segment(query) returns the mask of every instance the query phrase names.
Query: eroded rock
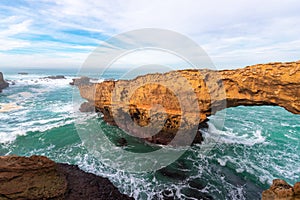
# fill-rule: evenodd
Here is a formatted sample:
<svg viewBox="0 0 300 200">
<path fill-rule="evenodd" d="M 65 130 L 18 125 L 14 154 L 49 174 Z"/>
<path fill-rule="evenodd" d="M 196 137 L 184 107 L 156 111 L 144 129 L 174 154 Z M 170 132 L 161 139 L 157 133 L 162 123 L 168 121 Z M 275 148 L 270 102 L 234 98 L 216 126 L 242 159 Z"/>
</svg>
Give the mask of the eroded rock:
<svg viewBox="0 0 300 200">
<path fill-rule="evenodd" d="M 20 157 L 18 156 L 0 156 L 0 200 L 17 199 L 30 199 L 38 200 L 42 199 L 61 200 L 65 199 L 67 200 L 90 199 L 108 200 L 123 199 L 133 199 L 119 192 L 117 188 L 106 178 L 103 178 L 90 173 L 87 173 L 81 170 L 77 166 L 58 163 L 58 164 L 43 156 Z"/>
<path fill-rule="evenodd" d="M 66 177 L 62 173 L 57 170 L 56 163 L 43 156 L 22 157 L 12 156 L 8 156 L 6 157 L 0 157 L 0 199 L 48 199 L 53 198 L 58 199 L 62 199 L 64 195 L 67 190 L 67 184 Z"/>
<path fill-rule="evenodd" d="M 113 125 L 116 125 L 130 133 L 154 143 L 167 144 L 177 135 L 179 130 L 182 130 L 183 139 L 189 140 L 197 130 L 196 124 L 206 121 L 207 117 L 224 108 L 243 105 L 247 106 L 262 105 L 278 105 L 293 113 L 300 114 L 300 61 L 296 62 L 261 64 L 247 67 L 242 69 L 217 71 L 202 69 L 203 70 L 185 70 L 173 71 L 162 74 L 150 74 L 138 77 L 132 80 L 104 81 L 104 82 L 78 86 L 80 91 L 81 96 L 91 102 L 95 102 L 96 109 L 104 114 L 104 120 Z M 181 109 L 184 104 L 186 106 L 185 110 Z"/>
<path fill-rule="evenodd" d="M 285 181 L 280 179 L 274 179 L 272 184 L 270 188 L 267 190 L 263 191 L 262 196 L 262 200 L 298 200 L 300 199 L 299 188 L 300 182 L 296 183 L 294 186 L 294 188 Z"/>
</svg>

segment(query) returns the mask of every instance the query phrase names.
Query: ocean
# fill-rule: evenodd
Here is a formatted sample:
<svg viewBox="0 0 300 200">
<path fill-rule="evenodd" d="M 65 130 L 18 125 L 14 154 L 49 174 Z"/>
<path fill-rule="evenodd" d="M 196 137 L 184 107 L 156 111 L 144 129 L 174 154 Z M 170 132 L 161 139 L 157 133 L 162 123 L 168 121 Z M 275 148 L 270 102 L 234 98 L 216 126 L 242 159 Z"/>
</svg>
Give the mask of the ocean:
<svg viewBox="0 0 300 200">
<path fill-rule="evenodd" d="M 129 136 L 116 127 L 108 125 L 97 114 L 80 113 L 78 109 L 79 105 L 73 103 L 73 97 L 80 94 L 76 87 L 69 85 L 72 79 L 77 76 L 75 70 L 65 70 L 59 69 L 53 70 L 37 69 L 19 70 L 28 72 L 28 75 L 20 75 L 17 70 L 3 69 L 4 77 L 12 84 L 0 94 L 0 155 L 15 155 L 29 156 L 34 154 L 47 156 L 57 162 L 62 162 L 77 165 L 85 171 L 109 178 L 120 191 L 137 199 L 260 199 L 262 191 L 270 187 L 273 179 L 280 178 L 292 184 L 300 180 L 300 115 L 293 114 L 280 107 L 272 106 L 236 107 L 227 109 L 223 111 L 226 115 L 224 126 L 219 127 L 214 123 L 216 116 L 210 116 L 209 129 L 201 131 L 205 139 L 203 144 L 192 145 L 178 160 L 168 166 L 154 172 L 136 173 L 119 170 L 107 165 L 92 154 L 83 143 L 76 127 L 76 119 L 80 118 L 85 124 L 101 126 L 110 140 L 116 143 L 119 137 L 125 137 L 129 144 L 127 148 L 135 148 L 139 152 L 155 150 L 155 146 L 147 144 Z M 64 75 L 67 79 L 42 79 L 51 75 Z M 121 72 L 111 72 L 109 78 L 118 78 Z"/>
</svg>

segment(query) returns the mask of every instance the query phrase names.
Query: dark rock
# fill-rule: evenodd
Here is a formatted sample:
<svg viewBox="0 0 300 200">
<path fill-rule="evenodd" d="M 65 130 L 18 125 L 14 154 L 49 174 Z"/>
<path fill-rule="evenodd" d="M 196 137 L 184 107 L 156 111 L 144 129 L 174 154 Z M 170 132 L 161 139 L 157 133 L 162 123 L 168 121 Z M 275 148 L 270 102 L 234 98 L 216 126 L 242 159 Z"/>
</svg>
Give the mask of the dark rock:
<svg viewBox="0 0 300 200">
<path fill-rule="evenodd" d="M 79 169 L 77 166 L 64 164 L 58 164 L 58 170 L 64 174 L 67 178 L 68 186 L 67 191 L 65 195 L 65 199 L 69 200 L 88 199 L 95 200 L 99 200 L 103 199 L 104 200 L 133 199 L 124 194 L 121 194 L 118 190 L 107 178 L 103 178 L 90 173 L 87 173 Z"/>
<path fill-rule="evenodd" d="M 68 84 L 78 86 L 83 85 L 90 84 L 90 80 L 91 80 L 89 77 L 83 76 L 79 78 L 75 78 L 71 80 L 73 81 Z"/>
<path fill-rule="evenodd" d="M 17 74 L 24 75 L 28 75 L 28 73 L 26 72 L 20 72 Z"/>
<path fill-rule="evenodd" d="M 56 163 L 43 156 L 20 157 L 18 156 L 2 156 L 0 159 L 0 200 L 17 199 L 45 199 L 60 200 L 64 199 L 68 200 L 87 199 L 109 200 L 118 199 L 133 199 L 119 192 L 117 188 L 106 178 L 103 178 L 90 173 L 87 173 L 81 170 L 76 166 L 72 165 Z"/>
<path fill-rule="evenodd" d="M 66 79 L 65 76 L 61 75 L 57 75 L 55 76 L 51 76 L 45 77 L 43 78 L 50 79 Z"/>
<path fill-rule="evenodd" d="M 121 146 L 127 146 L 128 143 L 126 139 L 125 138 L 121 138 L 117 140 L 118 145 Z"/>
<path fill-rule="evenodd" d="M 4 80 L 2 72 L 0 72 L 0 93 L 1 93 L 3 89 L 7 88 L 9 85 L 9 83 L 8 83 Z"/>
<path fill-rule="evenodd" d="M 94 103 L 89 102 L 86 102 L 82 103 L 79 109 L 81 112 L 95 112 L 95 107 Z"/>
</svg>

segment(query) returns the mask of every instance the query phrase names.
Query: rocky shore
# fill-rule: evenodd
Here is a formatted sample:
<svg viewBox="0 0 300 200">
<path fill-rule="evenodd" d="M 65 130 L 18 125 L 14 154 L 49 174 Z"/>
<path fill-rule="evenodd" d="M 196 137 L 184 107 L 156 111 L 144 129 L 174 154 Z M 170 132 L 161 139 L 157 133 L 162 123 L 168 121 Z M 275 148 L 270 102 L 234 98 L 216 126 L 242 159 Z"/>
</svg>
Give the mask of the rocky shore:
<svg viewBox="0 0 300 200">
<path fill-rule="evenodd" d="M 4 73 L 0 72 L 0 93 L 1 93 L 3 89 L 7 88 L 9 85 L 4 79 L 3 74 Z"/>
<path fill-rule="evenodd" d="M 280 179 L 276 179 L 272 181 L 274 182 L 273 183 L 269 189 L 264 191 L 262 194 L 262 200 L 300 200 L 300 182 L 295 183 L 295 185 L 293 186 L 289 185 L 286 181 Z"/>
<path fill-rule="evenodd" d="M 239 106 L 278 105 L 293 113 L 300 114 L 300 61 L 296 62 L 260 64 L 246 67 L 241 69 L 216 71 L 203 69 L 199 70 L 185 70 L 173 71 L 162 74 L 158 73 L 141 76 L 131 80 L 105 81 L 100 83 L 78 84 L 81 96 L 89 102 L 82 106 L 82 110 L 93 110 L 90 105 L 94 105 L 95 111 L 103 113 L 105 121 L 112 125 L 116 125 L 135 136 L 142 138 L 150 142 L 160 144 L 168 144 L 175 137 L 182 135 L 183 140 L 194 139 L 194 134 L 202 123 L 207 121 L 207 117 L 224 108 Z M 182 109 L 183 104 L 188 108 Z M 198 138 L 201 138 L 198 131 Z"/>
<path fill-rule="evenodd" d="M 15 156 L 0 156 L 0 200 L 17 199 L 29 199 L 36 200 L 41 199 L 64 200 L 62 199 L 71 200 L 85 199 L 102 200 L 134 199 L 119 192 L 117 188 L 106 178 L 103 178 L 90 173 L 87 173 L 79 169 L 77 166 L 59 163 L 56 163 L 46 157 L 40 156 L 23 157 Z"/>
</svg>

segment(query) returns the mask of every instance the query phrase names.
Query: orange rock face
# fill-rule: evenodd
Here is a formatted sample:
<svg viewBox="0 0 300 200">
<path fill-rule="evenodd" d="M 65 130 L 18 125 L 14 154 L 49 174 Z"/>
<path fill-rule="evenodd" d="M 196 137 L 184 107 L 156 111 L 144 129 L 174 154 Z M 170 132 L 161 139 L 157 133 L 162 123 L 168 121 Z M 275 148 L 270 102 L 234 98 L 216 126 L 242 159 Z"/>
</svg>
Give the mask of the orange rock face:
<svg viewBox="0 0 300 200">
<path fill-rule="evenodd" d="M 199 124 L 206 121 L 207 117 L 224 108 L 242 105 L 250 106 L 253 105 L 278 105 L 293 113 L 300 114 L 300 61 L 297 62 L 261 64 L 247 67 L 242 69 L 217 71 L 209 70 L 185 70 L 173 71 L 162 74 L 150 74 L 138 77 L 132 80 L 105 81 L 101 83 L 87 84 L 78 86 L 82 97 L 86 99 L 95 106 L 96 110 L 102 112 L 104 116 L 104 120 L 113 125 L 116 125 L 136 136 L 144 138 L 151 142 L 165 144 L 171 141 L 174 136 L 180 133 L 183 139 L 189 140 L 195 136 Z"/>
<path fill-rule="evenodd" d="M 279 179 L 274 179 L 270 189 L 266 190 L 262 193 L 262 200 L 284 200 L 282 199 L 291 200 L 296 200 L 300 199 L 300 196 L 298 192 L 300 182 L 298 182 L 293 186 L 295 187 L 290 186 L 286 181 Z"/>
</svg>

